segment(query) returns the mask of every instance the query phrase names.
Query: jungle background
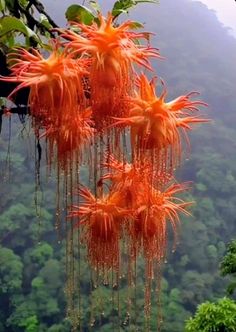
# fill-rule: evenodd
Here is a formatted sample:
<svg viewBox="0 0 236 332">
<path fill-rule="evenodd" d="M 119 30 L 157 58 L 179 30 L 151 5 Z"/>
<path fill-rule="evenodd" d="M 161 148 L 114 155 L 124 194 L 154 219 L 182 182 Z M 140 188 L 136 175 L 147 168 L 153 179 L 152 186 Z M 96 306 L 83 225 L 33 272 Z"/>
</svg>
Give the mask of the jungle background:
<svg viewBox="0 0 236 332">
<path fill-rule="evenodd" d="M 192 188 L 187 199 L 196 201 L 191 210 L 193 217 L 183 218 L 179 237 L 179 243 L 175 252 L 169 252 L 163 273 L 162 290 L 163 332 L 183 332 L 186 319 L 193 315 L 198 305 L 206 300 L 215 301 L 225 295 L 228 280 L 220 275 L 219 264 L 226 252 L 226 244 L 236 236 L 235 220 L 236 216 L 236 116 L 235 101 L 236 69 L 235 64 L 236 40 L 217 19 L 215 13 L 199 2 L 194 2 L 187 0 L 163 0 L 157 5 L 146 4 L 138 6 L 129 16 L 145 23 L 145 30 L 155 32 L 153 42 L 166 59 L 155 63 L 155 70 L 166 82 L 170 99 L 193 90 L 200 91 L 202 100 L 209 104 L 208 109 L 202 111 L 212 122 L 198 127 L 191 135 L 191 153 L 186 159 L 177 175 L 179 181 L 192 181 Z M 38 217 L 35 207 L 35 144 L 30 131 L 30 120 L 22 124 L 17 115 L 3 117 L 2 132 L 0 138 L 0 269 L 0 332 L 45 332 L 63 332 L 70 331 L 70 323 L 66 318 L 65 309 L 66 305 L 64 289 L 65 279 L 65 247 L 63 241 L 59 242 L 54 229 L 55 185 L 53 177 L 46 178 L 43 163 L 41 167 L 41 183 L 40 212 Z M 93 327 L 89 326 L 90 313 L 89 296 L 83 306 L 84 322 L 81 331 L 113 331 L 110 319 L 113 309 L 108 306 L 103 309 L 103 316 L 95 322 Z M 64 24 L 64 11 L 71 1 L 66 1 L 59 5 L 56 1 L 44 1 L 47 11 L 60 26 Z M 136 325 L 141 329 L 143 318 L 142 264 L 141 262 L 137 301 L 139 310 Z M 81 285 L 85 300 L 91 290 L 86 261 L 81 261 Z M 107 289 L 104 285 L 94 296 L 107 298 Z M 156 315 L 151 315 L 151 331 L 155 331 Z M 132 327 L 121 323 L 120 330 L 135 331 Z M 81 173 L 82 181 L 86 181 L 86 168 Z M 104 7 L 108 9 L 112 2 L 108 1 Z"/>
</svg>

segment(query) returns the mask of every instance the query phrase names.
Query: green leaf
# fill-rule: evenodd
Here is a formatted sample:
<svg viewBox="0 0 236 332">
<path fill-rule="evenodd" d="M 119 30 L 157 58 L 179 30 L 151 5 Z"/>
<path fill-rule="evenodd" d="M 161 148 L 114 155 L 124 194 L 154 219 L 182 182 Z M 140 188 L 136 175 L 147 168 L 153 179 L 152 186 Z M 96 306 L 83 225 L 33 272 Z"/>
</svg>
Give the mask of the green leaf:
<svg viewBox="0 0 236 332">
<path fill-rule="evenodd" d="M 73 21 L 86 24 L 87 25 L 91 25 L 95 18 L 95 17 L 89 9 L 81 5 L 77 5 L 75 4 L 68 7 L 65 14 L 67 20 L 69 21 Z"/>
<path fill-rule="evenodd" d="M 49 44 L 43 43 L 39 45 L 42 46 L 40 47 L 46 51 L 51 53 L 53 49 L 51 45 Z"/>
<path fill-rule="evenodd" d="M 20 322 L 19 321 L 19 326 L 25 328 L 24 331 L 27 332 L 36 332 L 38 331 L 39 323 L 36 315 L 32 315 L 34 316 L 31 316 L 25 319 Z"/>
<path fill-rule="evenodd" d="M 112 14 L 114 17 L 118 17 L 120 14 L 124 13 L 128 13 L 128 10 L 133 7 L 140 3 L 156 3 L 159 1 L 155 0 L 117 0 L 114 5 L 112 10 Z"/>
<path fill-rule="evenodd" d="M 5 0 L 0 0 L 0 11 L 4 11 L 6 7 Z"/>
<path fill-rule="evenodd" d="M 5 106 L 6 106 L 7 100 L 8 99 L 4 97 L 0 97 L 0 107 Z"/>
<path fill-rule="evenodd" d="M 101 12 L 101 8 L 99 4 L 96 0 L 92 0 L 90 1 L 90 5 L 96 12 L 100 13 Z"/>
<path fill-rule="evenodd" d="M 20 5 L 25 8 L 26 8 L 28 4 L 28 0 L 19 0 Z"/>
<path fill-rule="evenodd" d="M 29 29 L 22 21 L 14 17 L 11 17 L 7 16 L 0 19 L 0 38 L 7 34 L 8 33 L 15 31 L 19 32 L 23 34 L 27 37 L 29 38 L 33 38 L 38 42 L 40 43 L 40 41 L 38 37 L 33 30 Z"/>
<path fill-rule="evenodd" d="M 133 29 L 137 29 L 144 28 L 144 25 L 141 23 L 137 21 L 132 21 L 131 25 L 130 23 L 130 28 Z"/>
<path fill-rule="evenodd" d="M 5 0 L 6 5 L 7 9 L 11 12 L 12 11 L 14 11 L 15 0 Z"/>
<path fill-rule="evenodd" d="M 42 25 L 48 29 L 52 29 L 52 26 L 45 15 L 44 14 L 40 14 L 39 21 Z"/>
<path fill-rule="evenodd" d="M 228 295 L 232 295 L 234 292 L 236 288 L 236 280 L 235 282 L 231 282 L 227 288 L 227 293 Z"/>
<path fill-rule="evenodd" d="M 10 48 L 14 47 L 16 43 L 15 40 L 14 35 L 13 34 L 9 34 L 11 35 L 7 36 L 7 43 Z"/>
</svg>

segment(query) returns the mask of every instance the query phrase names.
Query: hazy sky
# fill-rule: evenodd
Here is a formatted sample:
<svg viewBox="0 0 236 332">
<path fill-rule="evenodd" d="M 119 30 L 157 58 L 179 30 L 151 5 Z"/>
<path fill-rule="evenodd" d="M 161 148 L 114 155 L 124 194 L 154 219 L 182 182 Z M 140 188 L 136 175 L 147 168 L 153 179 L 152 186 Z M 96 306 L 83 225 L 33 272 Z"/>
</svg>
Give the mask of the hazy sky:
<svg viewBox="0 0 236 332">
<path fill-rule="evenodd" d="M 215 10 L 217 14 L 219 20 L 226 26 L 232 28 L 232 33 L 236 36 L 236 0 L 191 0 L 194 1 L 199 1 L 207 5 L 211 9 Z M 64 14 L 65 9 L 72 3 L 82 3 L 82 0 L 42 0 L 46 7 L 50 13 L 54 13 L 53 17 L 57 17 L 57 22 L 61 24 L 65 23 Z M 106 7 L 110 8 L 110 5 L 116 1 L 114 0 L 98 0 L 99 3 Z M 176 5 L 177 0 L 173 0 L 173 6 Z M 162 4 L 166 0 L 159 0 Z M 90 0 L 86 0 L 87 4 Z"/>
<path fill-rule="evenodd" d="M 233 29 L 232 33 L 236 36 L 236 1 L 234 0 L 198 0 L 205 4 L 211 9 L 215 10 L 219 19 L 224 25 L 229 27 Z M 163 1 L 165 0 L 160 0 Z"/>
</svg>

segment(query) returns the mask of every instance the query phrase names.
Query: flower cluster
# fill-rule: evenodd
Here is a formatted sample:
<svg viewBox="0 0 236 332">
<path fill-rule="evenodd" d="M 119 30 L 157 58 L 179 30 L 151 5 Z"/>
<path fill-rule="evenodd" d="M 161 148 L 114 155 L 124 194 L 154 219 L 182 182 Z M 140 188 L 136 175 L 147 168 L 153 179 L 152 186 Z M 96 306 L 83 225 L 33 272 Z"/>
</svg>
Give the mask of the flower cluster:
<svg viewBox="0 0 236 332">
<path fill-rule="evenodd" d="M 174 170 L 181 162 L 183 151 L 183 140 L 189 144 L 187 133 L 194 124 L 208 121 L 196 115 L 199 107 L 207 105 L 199 100 L 191 100 L 198 93 L 192 92 L 167 102 L 167 89 L 161 80 L 164 89 L 158 97 L 156 93 L 156 79 L 149 80 L 143 72 L 153 72 L 151 59 L 160 58 L 159 51 L 149 45 L 149 33 L 132 30 L 133 22 L 127 21 L 119 25 L 115 24 L 113 16 L 109 13 L 106 18 L 101 15 L 90 25 L 72 22 L 70 28 L 66 30 L 59 29 L 60 38 L 51 42 L 50 56 L 44 57 L 38 50 L 17 48 L 9 54 L 9 64 L 13 74 L 3 80 L 19 83 L 10 96 L 25 87 L 30 87 L 29 104 L 34 129 L 38 138 L 46 137 L 50 165 L 56 163 L 58 169 L 68 173 L 72 172 L 75 162 L 77 171 L 80 163 L 87 161 L 94 181 L 94 192 L 79 184 L 80 204 L 71 204 L 69 219 L 76 219 L 75 226 L 80 228 L 81 240 L 87 248 L 88 258 L 93 267 L 98 271 L 119 271 L 122 262 L 121 243 L 130 257 L 131 265 L 142 253 L 146 262 L 146 278 L 152 279 L 154 263 L 160 264 L 166 255 L 168 222 L 171 226 L 176 237 L 180 214 L 190 215 L 186 208 L 190 204 L 175 196 L 188 188 L 188 184 L 178 184 L 174 178 Z"/>
</svg>

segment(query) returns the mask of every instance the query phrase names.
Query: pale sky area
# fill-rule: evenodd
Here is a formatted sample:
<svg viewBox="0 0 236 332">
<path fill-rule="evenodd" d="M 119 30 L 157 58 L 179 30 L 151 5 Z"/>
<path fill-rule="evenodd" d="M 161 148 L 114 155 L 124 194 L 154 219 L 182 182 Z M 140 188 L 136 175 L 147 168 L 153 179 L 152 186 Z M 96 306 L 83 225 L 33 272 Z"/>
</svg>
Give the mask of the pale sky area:
<svg viewBox="0 0 236 332">
<path fill-rule="evenodd" d="M 199 1 L 205 4 L 211 9 L 215 10 L 219 20 L 226 26 L 232 28 L 232 34 L 236 37 L 236 0 L 191 0 L 194 1 Z M 70 5 L 74 3 L 82 3 L 82 0 L 62 0 L 64 1 L 58 0 L 41 0 L 46 6 L 50 13 L 55 13 L 51 16 L 57 17 L 57 21 L 60 24 L 65 23 L 64 12 L 66 8 Z M 97 0 L 102 6 L 106 6 L 111 7 L 110 5 L 116 1 L 114 0 Z M 177 4 L 178 0 L 173 0 L 173 6 Z M 161 4 L 166 0 L 159 0 Z M 89 3 L 89 0 L 86 0 L 84 4 Z"/>
<path fill-rule="evenodd" d="M 219 20 L 226 26 L 231 28 L 233 29 L 232 33 L 235 37 L 236 35 L 236 1 L 234 0 L 198 0 L 201 2 L 205 4 L 211 9 L 215 10 Z"/>
</svg>

